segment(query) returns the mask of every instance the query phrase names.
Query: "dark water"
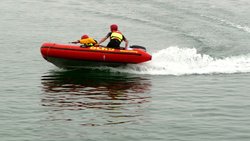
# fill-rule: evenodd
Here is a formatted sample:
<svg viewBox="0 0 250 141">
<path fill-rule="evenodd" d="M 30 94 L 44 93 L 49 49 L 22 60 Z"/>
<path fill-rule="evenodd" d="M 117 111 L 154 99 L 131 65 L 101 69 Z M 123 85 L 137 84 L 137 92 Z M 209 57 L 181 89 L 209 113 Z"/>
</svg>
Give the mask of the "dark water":
<svg viewBox="0 0 250 141">
<path fill-rule="evenodd" d="M 8 0 L 2 0 L 0 7 L 0 44 L 1 48 L 0 79 L 0 139 L 4 141 L 50 141 L 87 140 L 92 141 L 129 140 L 150 141 L 154 140 L 203 141 L 219 140 L 221 141 L 250 140 L 250 124 L 249 118 L 250 114 L 249 78 L 250 66 L 250 20 L 249 16 L 250 2 L 246 0 L 224 0 L 220 1 L 210 0 L 206 1 L 196 0 L 191 1 L 185 0 L 121 1 L 104 1 L 48 0 L 39 1 L 23 0 L 16 1 Z M 130 45 L 141 45 L 147 47 L 148 51 L 153 57 L 152 61 L 143 64 L 117 68 L 91 68 L 79 70 L 60 70 L 42 58 L 40 52 L 40 47 L 43 42 L 67 43 L 78 39 L 81 35 L 86 33 L 98 40 L 107 34 L 111 23 L 117 23 L 120 29 L 130 41 Z"/>
</svg>

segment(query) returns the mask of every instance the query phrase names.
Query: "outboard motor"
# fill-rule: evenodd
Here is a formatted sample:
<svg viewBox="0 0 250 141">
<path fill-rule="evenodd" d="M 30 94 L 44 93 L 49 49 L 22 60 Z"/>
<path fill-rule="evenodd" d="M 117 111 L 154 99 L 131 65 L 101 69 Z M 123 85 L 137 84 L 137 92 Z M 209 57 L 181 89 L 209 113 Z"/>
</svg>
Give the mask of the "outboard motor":
<svg viewBox="0 0 250 141">
<path fill-rule="evenodd" d="M 137 45 L 133 45 L 129 47 L 135 49 L 140 49 L 146 52 L 146 48 L 142 46 Z"/>
</svg>

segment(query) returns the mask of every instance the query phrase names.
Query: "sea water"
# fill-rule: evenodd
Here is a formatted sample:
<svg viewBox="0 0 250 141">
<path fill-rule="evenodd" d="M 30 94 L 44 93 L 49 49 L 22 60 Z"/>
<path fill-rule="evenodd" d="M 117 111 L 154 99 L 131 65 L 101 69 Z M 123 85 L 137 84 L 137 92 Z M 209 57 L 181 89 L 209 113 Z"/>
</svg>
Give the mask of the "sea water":
<svg viewBox="0 0 250 141">
<path fill-rule="evenodd" d="M 250 10 L 250 1 L 246 0 L 210 0 L 206 1 L 198 0 L 155 0 L 137 1 L 129 0 L 123 1 L 101 0 L 84 1 L 70 0 L 44 0 L 40 1 L 24 0 L 2 0 L 0 6 L 0 44 L 1 48 L 0 79 L 0 140 L 7 141 L 66 141 L 70 140 L 79 141 L 85 140 L 92 141 L 130 140 L 147 141 L 159 140 L 198 141 L 205 141 L 218 140 L 222 141 L 249 140 L 250 136 L 250 97 L 249 93 L 250 63 Z M 79 70 L 63 70 L 56 67 L 42 58 L 40 51 L 41 44 L 45 42 L 67 43 L 79 39 L 84 33 L 100 41 L 109 31 L 109 25 L 114 23 L 118 24 L 120 30 L 129 41 L 129 45 L 138 45 L 145 46 L 152 57 L 151 61 L 141 64 L 117 68 L 102 67 Z"/>
</svg>

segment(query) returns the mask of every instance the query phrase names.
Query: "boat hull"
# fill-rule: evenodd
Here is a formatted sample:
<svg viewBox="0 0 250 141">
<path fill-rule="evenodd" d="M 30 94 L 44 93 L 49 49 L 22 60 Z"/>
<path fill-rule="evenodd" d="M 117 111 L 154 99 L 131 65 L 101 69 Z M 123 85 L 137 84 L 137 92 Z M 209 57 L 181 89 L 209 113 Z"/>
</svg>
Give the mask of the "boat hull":
<svg viewBox="0 0 250 141">
<path fill-rule="evenodd" d="M 108 66 L 113 67 L 122 66 L 128 64 L 136 64 L 145 62 L 151 60 L 151 55 L 141 49 L 134 48 L 130 50 L 123 50 L 104 47 L 93 47 L 85 48 L 75 45 L 70 45 L 51 43 L 44 43 L 41 47 L 41 53 L 43 57 L 43 58 L 57 66 L 61 68 L 68 68 L 91 67 Z"/>
</svg>

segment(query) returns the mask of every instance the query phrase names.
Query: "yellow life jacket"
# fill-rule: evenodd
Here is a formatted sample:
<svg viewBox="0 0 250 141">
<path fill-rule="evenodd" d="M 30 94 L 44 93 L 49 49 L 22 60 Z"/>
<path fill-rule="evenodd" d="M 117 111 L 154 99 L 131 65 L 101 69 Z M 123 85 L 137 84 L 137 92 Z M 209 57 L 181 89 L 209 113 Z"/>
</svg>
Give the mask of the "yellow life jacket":
<svg viewBox="0 0 250 141">
<path fill-rule="evenodd" d="M 85 39 L 81 39 L 80 42 L 82 44 L 84 44 L 84 46 L 89 47 L 93 46 L 97 43 L 96 42 L 93 38 L 87 38 Z"/>
<path fill-rule="evenodd" d="M 110 38 L 112 39 L 116 39 L 120 41 L 120 43 L 123 39 L 123 36 L 121 32 L 117 31 L 113 32 L 112 31 Z"/>
</svg>

